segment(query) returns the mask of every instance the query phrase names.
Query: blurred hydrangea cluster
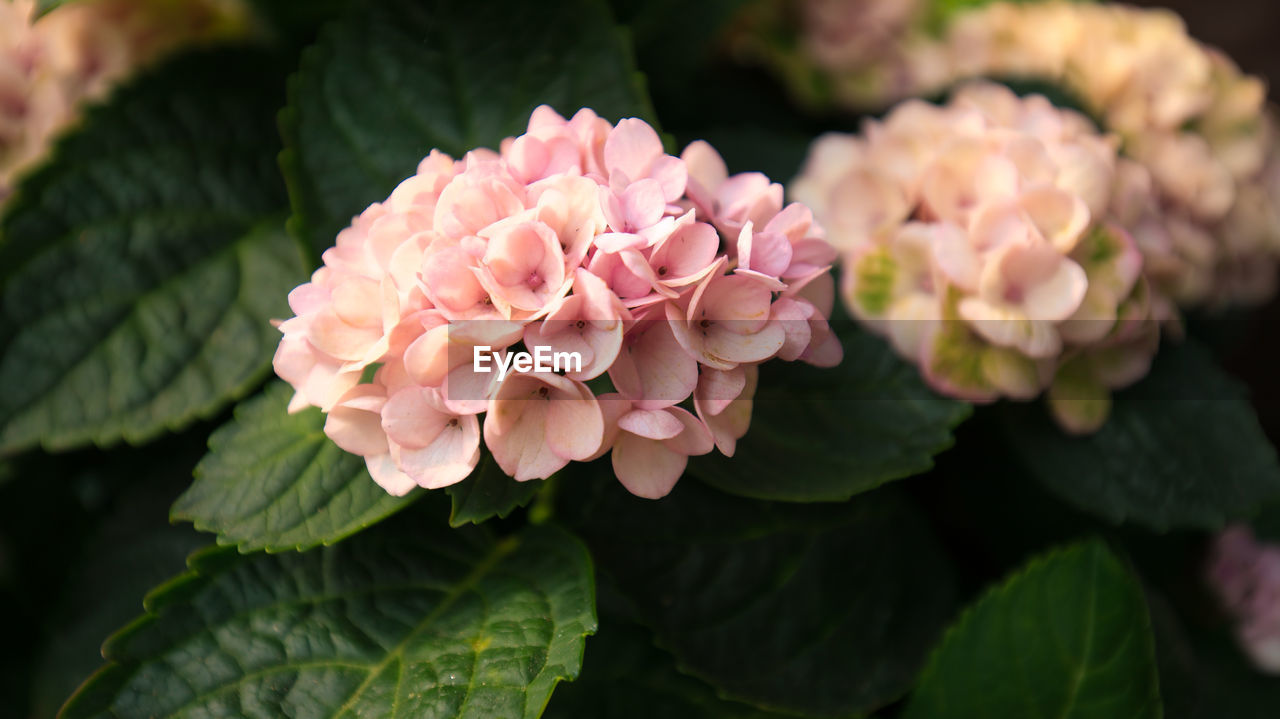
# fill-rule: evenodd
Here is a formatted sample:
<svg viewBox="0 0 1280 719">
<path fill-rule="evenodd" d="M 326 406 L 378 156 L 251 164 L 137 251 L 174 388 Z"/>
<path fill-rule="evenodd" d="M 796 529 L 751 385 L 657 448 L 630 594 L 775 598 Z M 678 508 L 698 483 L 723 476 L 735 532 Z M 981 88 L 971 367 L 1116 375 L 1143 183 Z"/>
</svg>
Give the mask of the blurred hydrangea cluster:
<svg viewBox="0 0 1280 719">
<path fill-rule="evenodd" d="M 1183 307 L 1258 303 L 1274 295 L 1280 248 L 1280 154 L 1275 142 L 1275 121 L 1266 108 L 1263 81 L 1243 74 L 1229 58 L 1193 39 L 1174 12 L 1108 3 L 1046 2 L 994 2 L 939 18 L 928 3 L 908 3 L 911 13 L 886 0 L 803 0 L 798 3 L 802 38 L 793 48 L 761 42 L 758 32 L 748 47 L 769 49 L 763 56 L 813 99 L 819 87 L 824 100 L 859 109 L 879 108 L 910 97 L 933 97 L 973 77 L 1036 82 L 1057 87 L 1122 141 L 1121 152 L 1146 166 L 1156 199 L 1154 211 L 1126 225 L 1144 254 L 1145 273 L 1158 290 Z M 894 18 L 874 25 L 876 34 L 830 18 Z"/>
<path fill-rule="evenodd" d="M 1108 414 L 1110 389 L 1126 386 L 1145 374 L 1159 342 L 1159 316 L 1170 311 L 1152 290 L 1126 216 L 1144 211 L 1153 200 L 1144 167 L 1118 155 L 1116 137 L 1099 134 L 1083 115 L 1054 107 L 1040 95 L 1021 98 L 1002 86 L 984 82 L 964 86 L 945 107 L 911 99 L 879 121 L 866 121 L 861 135 L 828 134 L 815 141 L 803 171 L 789 189 L 823 219 L 831 241 L 844 255 L 842 295 L 855 316 L 889 337 L 900 354 L 917 364 L 931 385 L 943 393 L 979 402 L 1005 397 L 1029 399 L 1047 390 L 1054 415 L 1069 431 L 1086 432 L 1097 428 Z"/>
<path fill-rule="evenodd" d="M 106 95 L 113 86 L 136 69 L 181 46 L 243 32 L 247 22 L 247 9 L 237 0 L 85 0 L 60 7 L 39 18 L 35 0 L 0 1 L 0 204 L 11 192 L 18 176 L 46 156 L 54 137 L 75 122 L 83 106 Z"/>
<path fill-rule="evenodd" d="M 1280 675 L 1280 546 L 1258 541 L 1248 526 L 1236 525 L 1219 534 L 1213 544 L 1208 570 L 1208 582 L 1222 606 L 1235 623 L 1238 641 L 1259 669 L 1270 674 Z"/>
<path fill-rule="evenodd" d="M 758 364 L 775 357 L 829 367 L 841 361 L 842 348 L 826 324 L 835 295 L 829 269 L 837 255 L 804 205 L 783 205 L 783 188 L 757 172 L 730 176 L 720 156 L 706 143 L 694 142 L 678 158 L 665 153 L 657 133 L 641 119 L 623 119 L 616 127 L 586 108 L 567 120 L 545 105 L 534 111 L 524 135 L 502 141 L 499 153 L 479 148 L 456 160 L 436 150 L 387 199 L 368 207 L 323 255 L 324 265 L 288 298 L 296 316 L 280 324 L 284 336 L 275 358 L 275 371 L 297 389 L 291 410 L 314 404 L 327 413 L 325 431 L 340 447 L 364 457 L 373 478 L 391 494 L 450 485 L 467 477 L 479 462 L 481 438 L 502 470 L 519 481 L 548 477 L 572 461 L 589 461 L 610 452 L 616 476 L 633 494 L 657 498 L 670 491 L 692 456 L 718 450 L 731 456 L 750 421 Z M 525 362 L 503 377 L 492 369 L 540 349 L 579 357 L 581 364 L 541 371 Z"/>
</svg>

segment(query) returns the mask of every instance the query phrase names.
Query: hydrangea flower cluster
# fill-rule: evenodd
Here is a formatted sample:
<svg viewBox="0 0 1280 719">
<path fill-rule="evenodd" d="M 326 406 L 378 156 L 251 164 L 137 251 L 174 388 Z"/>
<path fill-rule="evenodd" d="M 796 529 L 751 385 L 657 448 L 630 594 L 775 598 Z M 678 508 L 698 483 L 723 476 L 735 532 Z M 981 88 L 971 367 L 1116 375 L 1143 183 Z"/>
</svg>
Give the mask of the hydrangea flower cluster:
<svg viewBox="0 0 1280 719">
<path fill-rule="evenodd" d="M 705 142 L 693 142 L 679 158 L 665 154 L 656 131 L 640 119 L 624 119 L 615 127 L 586 108 L 567 120 L 545 105 L 533 111 L 526 134 L 502 141 L 499 152 L 477 149 L 458 160 L 434 150 L 388 198 L 367 208 L 323 255 L 324 265 L 288 298 L 296 316 L 279 324 L 284 336 L 275 357 L 276 372 L 296 388 L 292 411 L 314 404 L 328 414 L 324 431 L 343 449 L 364 456 L 372 477 L 391 494 L 450 485 L 467 477 L 478 463 L 481 438 L 502 470 L 519 481 L 548 477 L 571 461 L 587 461 L 610 453 L 616 476 L 634 495 L 656 498 L 669 493 L 691 457 L 717 449 L 731 456 L 750 421 L 758 364 L 774 357 L 829 367 L 841 361 L 842 348 L 827 324 L 834 292 L 829 270 L 836 255 L 806 206 L 783 206 L 783 188 L 758 172 L 729 176 L 722 158 Z M 542 372 L 527 360 L 541 349 L 549 356 L 576 354 L 581 362 Z M 514 368 L 502 379 L 494 366 Z"/>
<path fill-rule="evenodd" d="M 1267 170 L 1267 159 L 1275 154 L 1275 124 L 1265 112 L 1265 88 L 1261 79 L 1244 75 L 1228 57 L 1190 37 L 1183 22 L 1173 12 L 1112 4 L 1048 0 L 1034 3 L 995 2 L 954 15 L 940 35 L 926 31 L 920 23 L 904 26 L 894 36 L 897 45 L 866 58 L 865 53 L 808 52 L 805 59 L 831 88 L 837 102 L 861 107 L 886 105 L 903 98 L 929 96 L 965 80 L 975 78 L 1028 78 L 1057 84 L 1079 100 L 1086 109 L 1123 140 L 1123 152 L 1146 166 L 1158 200 L 1158 212 L 1131 229 L 1148 263 L 1148 276 L 1160 291 L 1183 306 L 1261 303 L 1274 294 L 1280 253 L 1280 226 L 1272 209 L 1280 202 L 1280 188 Z M 869 0 L 842 0 L 846 17 L 866 12 Z M 832 43 L 830 32 L 806 38 L 800 46 L 810 48 Z M 849 36 L 847 40 L 868 48 L 865 40 Z M 803 75 L 793 67 L 786 72 L 792 79 Z M 804 7 L 828 3 L 806 0 Z"/>
<path fill-rule="evenodd" d="M 54 136 L 74 123 L 82 106 L 107 94 L 111 87 L 138 68 L 181 46 L 242 32 L 247 22 L 247 8 L 237 0 L 85 0 L 60 7 L 37 20 L 35 0 L 0 1 L 0 203 L 9 195 L 17 176 L 46 156 Z"/>
<path fill-rule="evenodd" d="M 1224 608 L 1235 622 L 1238 641 L 1257 667 L 1267 673 L 1280 675 L 1280 546 L 1258 542 L 1248 527 L 1235 525 L 1221 533 L 1214 542 L 1208 567 L 1208 582 Z"/>
<path fill-rule="evenodd" d="M 842 295 L 854 316 L 888 337 L 901 355 L 918 364 L 929 383 L 942 393 L 981 403 L 1003 397 L 1029 399 L 1047 390 L 1053 416 L 1069 431 L 1090 432 L 1102 424 L 1109 410 L 1109 392 L 1145 375 L 1158 344 L 1160 303 L 1143 276 L 1143 257 L 1118 210 L 1139 214 L 1146 203 L 1143 166 L 1118 156 L 1116 138 L 1099 135 L 1083 115 L 1055 108 L 1042 96 L 1018 97 L 1003 86 L 980 82 L 960 89 L 946 107 L 915 100 L 904 103 L 880 121 L 868 121 L 861 136 L 828 134 L 815 141 L 803 171 L 790 188 L 796 198 L 810 206 L 844 257 Z"/>
<path fill-rule="evenodd" d="M 1274 128 L 1265 111 L 1265 84 L 1258 78 L 1244 75 L 1228 57 L 1190 37 L 1182 20 L 1170 11 L 1116 5 L 1048 2 L 1032 4 L 997 3 L 959 17 L 934 50 L 921 49 L 922 64 L 950 67 L 954 77 L 991 76 L 1030 76 L 1056 81 L 1072 93 L 1111 130 L 1125 141 L 1124 151 L 1150 169 L 1161 203 L 1163 227 L 1154 225 L 1137 235 L 1145 255 L 1161 267 L 1150 278 L 1182 305 L 1259 302 L 1271 296 L 1280 248 L 1280 228 L 1255 215 L 1258 195 L 1267 195 L 1273 205 L 1280 197 L 1265 181 L 1264 162 L 1273 151 Z"/>
</svg>

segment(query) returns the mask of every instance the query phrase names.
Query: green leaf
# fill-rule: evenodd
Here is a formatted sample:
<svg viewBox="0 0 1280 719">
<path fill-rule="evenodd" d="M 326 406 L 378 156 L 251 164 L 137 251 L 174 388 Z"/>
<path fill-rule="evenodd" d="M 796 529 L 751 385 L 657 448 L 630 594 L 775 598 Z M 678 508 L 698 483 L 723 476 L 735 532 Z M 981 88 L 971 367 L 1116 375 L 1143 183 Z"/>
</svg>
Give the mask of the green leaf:
<svg viewBox="0 0 1280 719">
<path fill-rule="evenodd" d="M 572 683 L 556 691 L 543 719 L 651 719 L 656 716 L 682 719 L 782 719 L 785 715 L 772 713 L 717 698 L 709 685 L 676 672 L 672 657 L 653 646 L 650 634 L 643 627 L 623 621 L 602 622 L 601 630 L 587 642 L 585 666 L 582 675 Z"/>
<path fill-rule="evenodd" d="M 210 436 L 210 452 L 196 468 L 194 484 L 175 502 L 171 519 L 191 521 L 199 529 L 218 533 L 218 543 L 235 545 L 245 552 L 263 549 L 271 551 L 301 550 L 332 544 L 399 511 L 423 494 L 417 490 L 404 497 L 393 497 L 374 482 L 367 471 L 363 458 L 343 451 L 323 434 L 325 416 L 315 407 L 289 415 L 286 409 L 293 390 L 284 382 L 274 382 L 263 395 L 247 400 L 236 408 L 235 418 Z"/>
<path fill-rule="evenodd" d="M 1205 350 L 1190 341 L 1162 348 L 1149 376 L 1135 386 L 1116 395 L 1110 418 L 1097 433 L 1079 439 L 1067 436 L 1047 419 L 1043 406 L 1006 407 L 1005 425 L 1010 447 L 1021 457 L 1029 473 L 1056 495 L 1083 510 L 1116 523 L 1130 521 L 1158 530 L 1182 527 L 1214 529 L 1228 521 L 1251 516 L 1268 500 L 1280 499 L 1280 464 L 1246 397 L 1244 388 L 1219 369 Z"/>
<path fill-rule="evenodd" d="M 905 714 L 906 719 L 1054 717 L 1062 719 L 1157 719 L 1162 716 L 1150 620 L 1139 583 L 1100 542 L 1091 541 L 1043 556 L 971 606 L 946 635 L 925 669 Z"/>
<path fill-rule="evenodd" d="M 540 715 L 557 681 L 575 678 L 581 667 L 584 638 L 596 628 L 591 564 L 583 545 L 563 530 L 545 525 L 497 542 L 480 530 L 450 530 L 440 516 L 414 512 L 335 546 L 304 553 L 239 555 L 225 548 L 193 556 L 192 571 L 159 588 L 146 599 L 148 614 L 110 639 L 103 649 L 109 661 L 63 708 L 63 719 L 195 716 L 384 717 L 533 718 Z"/>
<path fill-rule="evenodd" d="M 468 478 L 445 489 L 452 500 L 452 511 L 449 522 L 455 527 L 470 523 L 479 523 L 494 517 L 504 518 L 517 508 L 527 505 L 544 485 L 544 481 L 532 481 L 518 482 L 504 473 L 487 451 L 483 451 L 480 463 Z"/>
<path fill-rule="evenodd" d="M 140 443 L 212 415 L 263 380 L 279 337 L 267 320 L 287 315 L 286 292 L 305 278 L 299 251 L 282 229 L 285 194 L 272 158 L 278 150 L 272 124 L 279 93 L 277 61 L 261 52 L 244 49 L 198 54 L 176 61 L 117 93 L 108 105 L 90 111 L 81 129 L 57 145 L 52 163 L 21 183 L 0 229 L 0 384 L 0 455 L 40 444 L 53 451 L 86 444 Z"/>
<path fill-rule="evenodd" d="M 653 117 L 622 36 L 600 0 L 541 3 L 512 0 L 391 0 L 377 4 L 322 33 L 321 41 L 304 55 L 300 71 L 290 83 L 289 104 L 280 121 L 288 149 L 281 157 L 295 211 L 292 227 L 317 253 L 332 245 L 337 232 L 371 203 L 385 199 L 399 182 L 414 173 L 419 161 L 435 147 L 457 157 L 476 147 L 496 148 L 502 138 L 522 132 L 534 107 L 545 103 L 568 115 L 585 106 L 612 120 L 628 116 Z"/>
<path fill-rule="evenodd" d="M 923 518 L 896 493 L 876 492 L 845 504 L 798 505 L 760 502 L 725 495 L 686 477 L 665 499 L 654 501 L 632 497 L 598 465 L 581 470 L 587 480 L 563 487 L 566 517 L 575 517 L 598 562 L 634 605 L 639 619 L 656 631 L 659 644 L 675 656 L 680 670 L 712 684 L 721 696 L 772 710 L 827 716 L 845 716 L 865 712 L 892 702 L 906 691 L 953 608 L 954 582 L 951 568 Z"/>
<path fill-rule="evenodd" d="M 933 456 L 952 445 L 952 429 L 971 414 L 971 405 L 935 396 L 921 381 L 918 370 L 896 357 L 884 341 L 852 326 L 847 320 L 835 319 L 834 327 L 844 342 L 845 358 L 836 369 L 820 369 L 801 364 L 767 363 L 762 368 L 750 429 L 731 459 L 715 453 L 692 459 L 689 471 L 723 491 L 750 497 L 788 501 L 841 501 L 890 481 L 922 473 L 933 466 Z M 796 477 L 797 466 L 804 466 L 803 479 Z"/>
</svg>

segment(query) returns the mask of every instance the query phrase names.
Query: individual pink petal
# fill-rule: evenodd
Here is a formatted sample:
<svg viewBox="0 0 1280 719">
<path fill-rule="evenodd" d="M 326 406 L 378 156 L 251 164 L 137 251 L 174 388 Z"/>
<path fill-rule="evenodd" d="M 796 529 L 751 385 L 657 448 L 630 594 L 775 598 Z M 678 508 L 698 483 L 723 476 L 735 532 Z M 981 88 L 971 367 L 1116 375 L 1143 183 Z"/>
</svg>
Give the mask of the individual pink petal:
<svg viewBox="0 0 1280 719">
<path fill-rule="evenodd" d="M 685 215 L 674 231 L 655 246 L 648 260 L 658 281 L 671 286 L 682 286 L 714 263 L 720 244 L 719 236 L 714 227 L 706 223 L 693 221 L 692 215 Z"/>
<path fill-rule="evenodd" d="M 570 398 L 566 389 L 554 396 L 549 410 L 546 442 L 553 452 L 568 459 L 583 460 L 597 452 L 603 440 L 603 418 L 600 407 L 591 391 L 579 383 L 575 383 L 578 397 Z M 569 383 L 573 380 L 562 380 Z"/>
<path fill-rule="evenodd" d="M 718 152 L 704 141 L 698 140 L 689 144 L 681 154 L 681 158 L 685 163 L 688 175 L 688 195 L 699 206 L 701 211 L 711 214 L 714 194 L 728 178 L 727 167 Z"/>
<path fill-rule="evenodd" d="M 1023 303 L 1030 318 L 1060 321 L 1071 316 L 1080 305 L 1087 290 L 1088 280 L 1083 269 L 1076 263 L 1068 259 L 1063 259 L 1054 273 L 1027 290 Z"/>
<path fill-rule="evenodd" d="M 650 169 L 655 160 L 663 154 L 661 140 L 651 126 L 641 120 L 634 118 L 628 118 L 619 122 L 608 136 L 604 146 L 604 157 L 605 167 L 611 175 L 620 173 L 632 182 L 647 177 Z"/>
<path fill-rule="evenodd" d="M 373 480 L 390 495 L 399 497 L 407 494 L 418 486 L 416 481 L 398 468 L 395 462 L 388 453 L 365 457 L 366 466 Z"/>
<path fill-rule="evenodd" d="M 1080 197 L 1049 185 L 1042 185 L 1027 189 L 1019 199 L 1019 203 L 1042 237 L 1049 241 L 1062 254 L 1070 253 L 1090 223 L 1091 215 L 1088 207 Z"/>
<path fill-rule="evenodd" d="M 687 466 L 688 456 L 671 450 L 663 442 L 624 432 L 619 435 L 613 446 L 611 459 L 615 474 L 626 489 L 633 494 L 643 498 L 658 499 L 667 495 L 677 482 Z"/>
<path fill-rule="evenodd" d="M 317 350 L 339 360 L 350 361 L 363 360 L 370 347 L 374 346 L 383 336 L 380 326 L 374 327 L 355 326 L 343 321 L 334 309 L 323 309 L 311 315 L 307 338 Z"/>
<path fill-rule="evenodd" d="M 761 362 L 774 356 L 785 345 L 786 335 L 782 326 L 768 323 L 756 332 L 741 333 L 735 328 L 725 326 L 725 323 L 716 323 L 704 334 L 703 349 L 699 359 L 709 365 L 722 368 L 728 365 Z"/>
<path fill-rule="evenodd" d="M 664 198 L 668 204 L 677 202 L 685 193 L 688 181 L 687 167 L 682 159 L 664 154 L 658 157 L 654 162 L 649 171 L 649 177 L 658 182 Z"/>
<path fill-rule="evenodd" d="M 792 246 L 785 234 L 774 232 L 755 232 L 752 222 L 747 222 L 738 236 L 737 247 L 739 269 L 753 270 L 767 276 L 780 277 L 790 265 L 792 258 Z"/>
<path fill-rule="evenodd" d="M 345 451 L 364 456 L 384 454 L 388 451 L 387 437 L 382 429 L 379 412 L 386 401 L 385 390 L 378 386 L 366 384 L 356 386 L 343 395 L 327 415 L 324 431 L 326 435 Z"/>
<path fill-rule="evenodd" d="M 457 417 L 446 410 L 437 390 L 424 387 L 410 386 L 399 390 L 388 398 L 381 412 L 381 427 L 388 437 L 402 448 L 417 449 L 430 445 L 450 421 Z"/>
<path fill-rule="evenodd" d="M 674 438 L 684 430 L 684 425 L 675 415 L 665 410 L 653 410 L 633 409 L 620 417 L 617 421 L 618 427 L 622 430 L 653 440 L 664 440 Z"/>
<path fill-rule="evenodd" d="M 697 456 L 707 454 L 714 449 L 714 440 L 710 431 L 705 424 L 687 410 L 679 407 L 671 407 L 663 411 L 674 417 L 681 426 L 681 430 L 673 437 L 665 440 L 664 444 L 673 451 L 689 456 Z"/>
<path fill-rule="evenodd" d="M 777 353 L 778 358 L 787 361 L 794 361 L 800 358 L 808 348 L 813 336 L 813 331 L 809 321 L 816 311 L 814 307 L 805 301 L 782 297 L 773 303 L 771 310 L 771 320 L 784 330 L 784 343 Z"/>
<path fill-rule="evenodd" d="M 410 378 L 419 385 L 430 387 L 439 387 L 450 368 L 449 324 L 440 324 L 425 332 L 405 348 L 403 359 L 405 368 Z"/>
<path fill-rule="evenodd" d="M 729 370 L 719 370 L 707 367 L 700 367 L 699 380 L 694 396 L 709 415 L 719 415 L 732 402 L 740 396 L 747 382 L 747 370 L 740 366 Z"/>
<path fill-rule="evenodd" d="M 958 226 L 948 223 L 931 225 L 933 258 L 941 272 L 954 284 L 967 292 L 975 292 L 978 287 L 981 270 L 981 260 L 968 234 Z"/>
</svg>

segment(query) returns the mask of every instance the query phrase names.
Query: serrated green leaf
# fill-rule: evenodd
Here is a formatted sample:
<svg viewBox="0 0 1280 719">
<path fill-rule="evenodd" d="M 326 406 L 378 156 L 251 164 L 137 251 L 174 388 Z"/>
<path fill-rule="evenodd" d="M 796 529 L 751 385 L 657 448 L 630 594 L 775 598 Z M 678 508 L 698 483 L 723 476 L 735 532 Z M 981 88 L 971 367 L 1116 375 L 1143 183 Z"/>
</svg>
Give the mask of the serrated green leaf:
<svg viewBox="0 0 1280 719">
<path fill-rule="evenodd" d="M 480 462 L 470 476 L 461 482 L 450 486 L 445 490 L 452 499 L 452 511 L 449 522 L 455 527 L 470 523 L 479 523 L 494 517 L 504 518 L 517 508 L 527 505 L 544 485 L 544 481 L 532 481 L 518 482 L 503 472 L 488 452 L 484 451 Z"/>
<path fill-rule="evenodd" d="M 286 409 L 293 390 L 284 382 L 275 382 L 260 396 L 247 400 L 236 409 L 235 418 L 210 436 L 210 452 L 196 468 L 194 484 L 174 503 L 172 519 L 192 521 L 198 529 L 217 533 L 219 543 L 235 545 L 245 552 L 263 549 L 270 551 L 302 550 L 333 543 L 382 520 L 413 502 L 423 493 L 417 490 L 404 497 L 393 497 L 374 482 L 367 471 L 363 458 L 343 451 L 324 435 L 325 416 L 315 407 L 289 415 Z"/>
<path fill-rule="evenodd" d="M 1042 406 L 1006 407 L 1005 424 L 1010 446 L 1021 458 L 1029 473 L 1057 496 L 1087 512 L 1116 523 L 1130 521 L 1159 530 L 1183 527 L 1214 529 L 1233 519 L 1249 517 L 1268 501 L 1280 497 L 1280 463 L 1246 398 L 1244 388 L 1218 368 L 1207 352 L 1191 341 L 1162 348 L 1148 377 L 1115 397 L 1111 416 L 1097 433 L 1081 438 L 1068 437 L 1048 420 Z"/>
<path fill-rule="evenodd" d="M 372 202 L 384 200 L 434 147 L 458 157 L 481 145 L 496 149 L 502 138 L 522 132 L 533 108 L 548 103 L 567 115 L 589 106 L 608 119 L 632 116 L 653 117 L 627 49 L 602 0 L 573 0 L 551 4 L 505 0 L 426 0 L 387 0 L 325 30 L 318 44 L 307 51 L 289 89 L 289 105 L 280 120 L 287 148 L 281 158 L 295 212 L 292 228 L 319 253 L 333 244 L 337 232 Z"/>
<path fill-rule="evenodd" d="M 286 293 L 305 278 L 299 251 L 283 231 L 284 192 L 272 160 L 278 144 L 272 123 L 283 73 L 273 58 L 254 50 L 225 50 L 181 58 L 117 93 L 108 104 L 89 113 L 81 129 L 58 144 L 52 163 L 21 183 L 0 229 L 0 384 L 0 455 L 39 444 L 54 451 L 86 444 L 140 443 L 213 414 L 262 380 L 279 337 L 267 320 L 287 314 Z"/>
<path fill-rule="evenodd" d="M 720 696 L 772 710 L 820 716 L 852 716 L 883 706 L 905 693 L 951 611 L 955 588 L 952 570 L 922 517 L 902 497 L 890 491 L 873 492 L 847 504 L 798 505 L 760 502 L 726 495 L 686 478 L 664 499 L 655 501 L 633 498 L 611 477 L 584 467 L 582 480 L 563 487 L 566 517 L 584 534 L 599 564 L 634 605 L 639 619 L 655 631 L 659 645 L 673 653 L 681 670 L 713 685 Z"/>
<path fill-rule="evenodd" d="M 626 621 L 603 621 L 599 633 L 587 642 L 585 667 L 581 676 L 572 683 L 557 690 L 543 719 L 651 719 L 655 717 L 670 717 L 674 719 L 785 719 L 788 715 L 772 713 L 716 697 L 711 687 L 691 677 L 678 673 L 671 656 L 656 648 L 649 633 L 642 627 Z"/>
<path fill-rule="evenodd" d="M 240 555 L 226 549 L 192 557 L 192 571 L 148 596 L 148 614 L 109 640 L 103 652 L 110 662 L 63 707 L 63 719 L 197 716 L 308 717 L 456 717 L 462 719 L 527 718 L 539 717 L 557 681 L 574 678 L 580 670 L 585 636 L 596 629 L 591 563 L 584 548 L 571 534 L 551 526 L 533 527 L 517 536 L 496 542 L 481 530 L 450 530 L 439 515 L 427 518 L 415 512 L 334 546 L 304 553 Z"/>
<path fill-rule="evenodd" d="M 896 357 L 885 341 L 856 328 L 849 321 L 836 319 L 834 325 L 844 344 L 844 361 L 836 368 L 820 369 L 800 364 L 768 363 L 762 367 L 750 428 L 731 459 L 715 453 L 691 459 L 690 472 L 723 491 L 750 497 L 788 501 L 841 501 L 890 481 L 922 473 L 933 466 L 933 456 L 952 445 L 952 429 L 972 413 L 969 404 L 935 396 L 921 381 L 918 370 Z M 797 477 L 796 468 L 803 465 L 803 477 Z"/>
<path fill-rule="evenodd" d="M 1094 540 L 1045 555 L 973 604 L 946 635 L 925 669 L 905 713 L 906 719 L 971 719 L 1043 716 L 1064 719 L 1159 719 L 1162 715 L 1151 626 L 1140 585 L 1103 544 Z"/>
</svg>

